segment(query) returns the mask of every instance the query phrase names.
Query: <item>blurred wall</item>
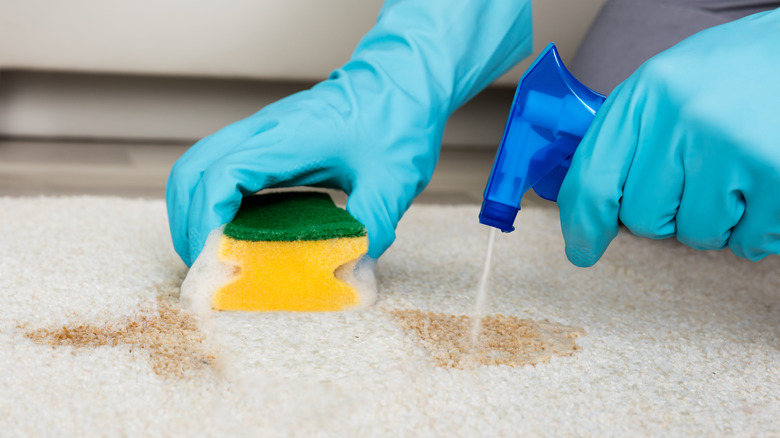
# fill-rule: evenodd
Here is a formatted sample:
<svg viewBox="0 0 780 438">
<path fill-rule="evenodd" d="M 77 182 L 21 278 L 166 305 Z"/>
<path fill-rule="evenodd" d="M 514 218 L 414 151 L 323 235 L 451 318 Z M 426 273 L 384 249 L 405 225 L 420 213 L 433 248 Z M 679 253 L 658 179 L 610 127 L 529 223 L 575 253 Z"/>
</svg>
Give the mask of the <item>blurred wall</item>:
<svg viewBox="0 0 780 438">
<path fill-rule="evenodd" d="M 207 135 L 227 123 L 246 116 L 283 95 L 312 85 L 346 60 L 359 39 L 373 25 L 382 2 L 378 0 L 220 0 L 136 0 L 132 1 L 88 0 L 2 0 L 0 10 L 0 137 L 76 137 L 123 138 L 186 141 Z M 445 144 L 493 145 L 500 139 L 514 86 L 533 56 L 495 82 L 498 86 L 460 110 L 448 123 Z M 534 0 L 535 44 L 536 53 L 550 41 L 556 41 L 565 62 L 571 59 L 589 25 L 605 0 Z"/>
</svg>

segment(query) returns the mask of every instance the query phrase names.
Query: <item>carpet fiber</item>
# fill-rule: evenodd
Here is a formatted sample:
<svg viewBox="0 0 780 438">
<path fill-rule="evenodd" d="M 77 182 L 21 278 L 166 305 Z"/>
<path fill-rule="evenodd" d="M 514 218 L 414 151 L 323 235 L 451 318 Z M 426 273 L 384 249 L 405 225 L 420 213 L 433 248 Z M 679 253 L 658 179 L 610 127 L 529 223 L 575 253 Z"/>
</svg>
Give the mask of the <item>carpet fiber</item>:
<svg viewBox="0 0 780 438">
<path fill-rule="evenodd" d="M 414 206 L 402 220 L 396 242 L 376 266 L 379 302 L 368 310 L 341 314 L 217 313 L 205 319 L 185 313 L 178 304 L 179 285 L 188 271 L 172 250 L 163 202 L 77 196 L 72 198 L 0 198 L 0 435 L 7 436 L 393 436 L 473 436 L 780 435 L 780 258 L 772 257 L 752 264 L 725 252 L 695 252 L 673 241 L 639 240 L 624 231 L 595 268 L 575 269 L 565 260 L 556 209 L 527 208 L 519 213 L 516 232 L 497 236 L 485 313 L 559 323 L 584 329 L 574 353 L 532 366 L 486 366 L 470 369 L 445 368 L 392 316 L 395 310 L 417 310 L 455 316 L 471 313 L 487 241 L 487 229 L 477 224 L 478 206 Z"/>
</svg>

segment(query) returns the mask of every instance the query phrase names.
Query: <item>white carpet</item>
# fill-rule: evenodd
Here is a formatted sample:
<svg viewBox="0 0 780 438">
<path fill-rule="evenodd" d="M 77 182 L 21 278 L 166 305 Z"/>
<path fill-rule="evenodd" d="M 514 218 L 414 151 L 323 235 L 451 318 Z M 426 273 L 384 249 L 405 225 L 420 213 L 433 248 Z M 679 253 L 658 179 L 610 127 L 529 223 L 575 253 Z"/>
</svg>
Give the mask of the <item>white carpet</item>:
<svg viewBox="0 0 780 438">
<path fill-rule="evenodd" d="M 521 210 L 515 233 L 497 236 L 488 312 L 555 321 L 586 329 L 575 354 L 533 367 L 484 367 L 472 370 L 438 369 L 415 340 L 404 333 L 387 311 L 398 308 L 462 314 L 470 313 L 486 246 L 487 228 L 477 224 L 478 207 L 416 206 L 402 220 L 396 243 L 378 264 L 379 303 L 367 311 L 339 314 L 218 314 L 204 329 L 209 343 L 200 346 L 216 357 L 177 374 L 159 373 L 148 349 L 125 344 L 80 348 L 36 344 L 26 335 L 38 329 L 120 324 L 158 306 L 158 298 L 176 294 L 186 270 L 171 248 L 163 202 L 88 198 L 0 198 L 0 436 L 497 436 L 536 435 L 559 436 L 695 435 L 780 436 L 780 257 L 752 264 L 725 252 L 696 252 L 671 241 L 649 241 L 622 234 L 595 268 L 577 269 L 565 262 L 556 209 Z"/>
</svg>

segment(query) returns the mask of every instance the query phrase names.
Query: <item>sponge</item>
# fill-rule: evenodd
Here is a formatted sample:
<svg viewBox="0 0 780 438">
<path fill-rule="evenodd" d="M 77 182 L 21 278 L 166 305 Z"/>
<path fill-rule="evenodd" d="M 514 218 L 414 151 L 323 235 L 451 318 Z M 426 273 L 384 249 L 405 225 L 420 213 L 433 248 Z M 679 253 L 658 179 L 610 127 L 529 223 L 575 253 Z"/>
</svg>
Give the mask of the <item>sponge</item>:
<svg viewBox="0 0 780 438">
<path fill-rule="evenodd" d="M 245 197 L 234 220 L 225 226 L 217 245 L 207 245 L 203 251 L 216 251 L 216 262 L 232 267 L 230 278 L 215 288 L 211 297 L 211 308 L 219 310 L 264 311 L 339 311 L 373 304 L 376 295 L 372 269 L 359 262 L 368 249 L 368 241 L 365 227 L 347 212 L 335 205 L 328 194 L 316 192 L 282 192 Z M 370 281 L 360 281 L 366 279 L 365 270 L 370 271 Z M 364 272 L 356 276 L 356 269 Z M 199 266 L 198 271 L 204 271 L 204 266 Z"/>
</svg>

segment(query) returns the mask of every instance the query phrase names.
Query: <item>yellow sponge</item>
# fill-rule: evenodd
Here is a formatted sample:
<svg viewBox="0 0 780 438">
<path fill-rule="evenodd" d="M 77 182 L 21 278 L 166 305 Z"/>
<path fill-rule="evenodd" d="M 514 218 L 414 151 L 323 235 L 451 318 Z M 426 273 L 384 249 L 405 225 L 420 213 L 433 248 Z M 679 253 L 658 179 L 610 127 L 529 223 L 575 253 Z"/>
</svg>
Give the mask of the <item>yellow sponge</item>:
<svg viewBox="0 0 780 438">
<path fill-rule="evenodd" d="M 358 261 L 369 250 L 365 227 L 346 212 L 335 205 L 327 194 L 306 192 L 284 192 L 250 197 L 245 199 L 235 219 L 225 227 L 219 242 L 218 260 L 222 263 L 234 266 L 234 276 L 231 282 L 217 289 L 212 296 L 212 308 L 220 310 L 264 311 L 336 311 L 364 306 L 373 302 L 375 293 L 365 293 L 358 284 L 353 273 Z"/>
<path fill-rule="evenodd" d="M 361 297 L 355 287 L 336 278 L 335 273 L 337 269 L 360 257 L 368 251 L 367 237 L 329 239 L 325 240 L 280 242 L 276 241 L 244 241 L 222 236 L 219 256 L 222 261 L 237 264 L 241 269 L 235 281 L 217 290 L 213 298 L 213 308 L 221 310 L 278 311 L 337 311 L 359 306 Z"/>
</svg>

